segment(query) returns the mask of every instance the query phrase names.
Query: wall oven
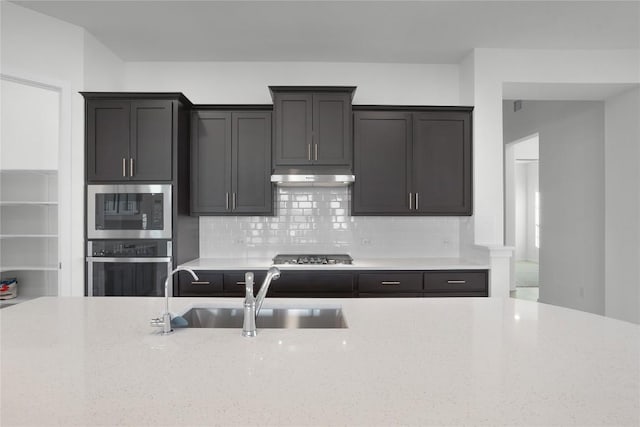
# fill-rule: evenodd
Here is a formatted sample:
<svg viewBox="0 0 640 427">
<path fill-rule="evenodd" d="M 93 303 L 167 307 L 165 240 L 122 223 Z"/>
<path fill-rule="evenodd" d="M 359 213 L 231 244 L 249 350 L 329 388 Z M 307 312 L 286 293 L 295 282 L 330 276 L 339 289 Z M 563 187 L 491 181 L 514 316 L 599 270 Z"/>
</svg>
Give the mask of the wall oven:
<svg viewBox="0 0 640 427">
<path fill-rule="evenodd" d="M 124 184 L 120 185 L 87 185 L 87 239 L 171 239 L 172 234 L 171 184 L 153 185 Z"/>
<path fill-rule="evenodd" d="M 163 240 L 97 240 L 89 241 L 87 247 L 87 296 L 164 296 L 164 281 L 172 270 L 172 246 L 171 241 Z M 170 294 L 173 286 L 169 286 Z"/>
</svg>

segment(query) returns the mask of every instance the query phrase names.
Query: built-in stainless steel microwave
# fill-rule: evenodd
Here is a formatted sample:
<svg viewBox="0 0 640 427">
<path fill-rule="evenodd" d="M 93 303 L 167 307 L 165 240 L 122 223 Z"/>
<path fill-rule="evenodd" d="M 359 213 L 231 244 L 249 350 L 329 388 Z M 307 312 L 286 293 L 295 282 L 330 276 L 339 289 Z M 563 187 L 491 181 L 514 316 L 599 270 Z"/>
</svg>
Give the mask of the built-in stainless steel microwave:
<svg viewBox="0 0 640 427">
<path fill-rule="evenodd" d="M 87 239 L 135 239 L 139 238 L 164 239 L 171 239 L 172 233 L 171 184 L 153 185 L 121 184 L 123 185 L 87 185 Z"/>
</svg>

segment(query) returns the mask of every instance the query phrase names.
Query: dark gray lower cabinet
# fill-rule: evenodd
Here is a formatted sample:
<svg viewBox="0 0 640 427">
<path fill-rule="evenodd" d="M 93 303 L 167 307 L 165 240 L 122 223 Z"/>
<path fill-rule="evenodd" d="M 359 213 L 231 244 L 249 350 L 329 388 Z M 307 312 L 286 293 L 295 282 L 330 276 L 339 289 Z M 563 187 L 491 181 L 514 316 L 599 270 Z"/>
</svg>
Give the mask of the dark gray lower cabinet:
<svg viewBox="0 0 640 427">
<path fill-rule="evenodd" d="M 188 296 L 223 296 L 223 275 L 221 272 L 209 271 L 197 271 L 198 280 L 196 280 L 188 273 L 181 270 L 178 274 L 178 280 L 179 296 L 187 297 Z"/>
<path fill-rule="evenodd" d="M 425 296 L 488 296 L 488 274 L 487 270 L 475 270 L 455 271 L 444 270 L 440 271 L 430 271 L 424 273 L 424 286 Z"/>
<path fill-rule="evenodd" d="M 411 293 L 422 292 L 423 286 L 423 276 L 422 272 L 397 272 L 392 271 L 388 272 L 364 273 L 358 274 L 358 290 L 360 294 L 365 293 L 397 294 L 411 292 Z"/>
<path fill-rule="evenodd" d="M 267 296 L 280 297 L 354 297 L 354 274 L 351 272 L 331 272 L 326 271 L 283 271 L 279 279 L 272 282 Z"/>
<path fill-rule="evenodd" d="M 224 296 L 244 296 L 245 294 L 246 283 L 245 278 L 245 272 L 241 271 L 230 271 L 224 273 L 223 284 Z M 256 295 L 266 275 L 266 271 L 253 271 L 254 275 L 254 293 Z"/>
<path fill-rule="evenodd" d="M 273 213 L 272 199 L 273 195 L 273 186 L 270 181 L 271 169 L 271 111 L 210 111 L 192 111 L 191 154 L 191 214 L 206 215 L 269 215 Z"/>
<path fill-rule="evenodd" d="M 380 271 L 333 271 L 323 270 L 291 271 L 283 270 L 280 278 L 271 282 L 268 297 L 326 297 L 330 298 L 349 297 L 432 297 L 473 296 L 484 297 L 488 296 L 488 270 L 459 270 L 401 271 L 394 270 Z M 245 296 L 245 271 L 197 271 L 200 281 L 194 281 L 191 276 L 183 272 L 179 272 L 180 296 Z M 255 270 L 254 293 L 257 293 L 267 271 Z"/>
</svg>

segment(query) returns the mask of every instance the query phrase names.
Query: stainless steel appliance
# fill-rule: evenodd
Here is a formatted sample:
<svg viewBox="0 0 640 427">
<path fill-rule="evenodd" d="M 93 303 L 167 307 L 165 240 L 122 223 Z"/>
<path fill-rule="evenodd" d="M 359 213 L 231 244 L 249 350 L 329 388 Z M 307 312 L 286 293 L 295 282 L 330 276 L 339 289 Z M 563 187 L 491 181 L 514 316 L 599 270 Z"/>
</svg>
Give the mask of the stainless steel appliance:
<svg viewBox="0 0 640 427">
<path fill-rule="evenodd" d="M 87 239 L 172 239 L 172 217 L 171 184 L 155 185 L 125 184 L 121 185 L 87 185 Z"/>
<path fill-rule="evenodd" d="M 165 240 L 94 240 L 88 242 L 87 251 L 87 296 L 164 296 L 164 281 L 172 270 L 172 242 Z M 168 287 L 170 294 L 172 287 Z"/>
<path fill-rule="evenodd" d="M 347 186 L 355 182 L 355 176 L 349 172 L 345 172 L 333 174 L 315 174 L 293 173 L 289 172 L 287 173 L 273 174 L 270 181 L 280 186 L 299 187 L 336 187 Z"/>
<path fill-rule="evenodd" d="M 273 263 L 277 265 L 277 264 L 320 265 L 352 264 L 353 258 L 347 254 L 278 254 L 273 259 Z"/>
</svg>

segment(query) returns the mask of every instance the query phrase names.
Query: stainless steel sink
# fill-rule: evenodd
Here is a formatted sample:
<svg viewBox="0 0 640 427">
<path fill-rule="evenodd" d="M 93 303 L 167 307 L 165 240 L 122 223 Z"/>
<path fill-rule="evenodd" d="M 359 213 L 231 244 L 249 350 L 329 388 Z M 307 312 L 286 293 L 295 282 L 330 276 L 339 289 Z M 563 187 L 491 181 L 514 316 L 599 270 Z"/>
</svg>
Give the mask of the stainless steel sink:
<svg viewBox="0 0 640 427">
<path fill-rule="evenodd" d="M 256 321 L 257 328 L 348 328 L 341 308 L 269 308 L 263 307 L 258 314 Z M 188 323 L 187 328 L 232 328 L 243 329 L 243 308 L 193 307 L 181 315 Z"/>
</svg>

